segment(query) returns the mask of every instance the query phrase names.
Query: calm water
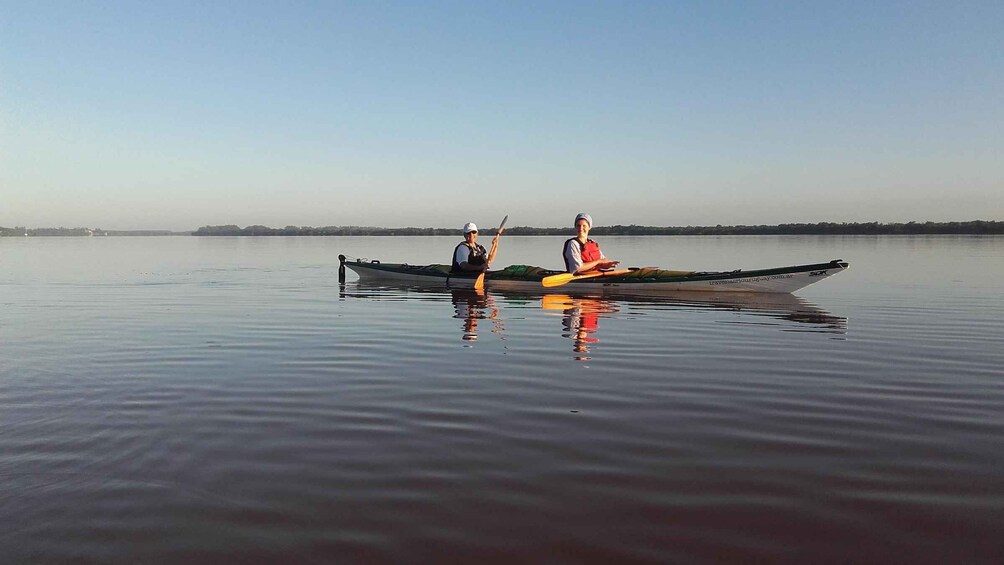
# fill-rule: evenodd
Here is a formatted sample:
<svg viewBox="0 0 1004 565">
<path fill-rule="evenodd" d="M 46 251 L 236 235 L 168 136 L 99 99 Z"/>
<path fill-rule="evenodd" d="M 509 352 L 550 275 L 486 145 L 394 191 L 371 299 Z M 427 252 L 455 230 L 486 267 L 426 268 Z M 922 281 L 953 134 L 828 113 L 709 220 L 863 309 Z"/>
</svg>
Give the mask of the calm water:
<svg viewBox="0 0 1004 565">
<path fill-rule="evenodd" d="M 337 282 L 337 254 L 416 263 L 448 261 L 454 238 L 0 238 L 0 563 L 90 562 L 127 563 L 295 562 L 300 563 L 1003 563 L 1004 555 L 1004 237 L 812 237 L 602 238 L 607 254 L 634 266 L 711 269 L 756 268 L 845 259 L 852 269 L 800 291 L 797 298 L 733 299 L 673 295 L 645 298 L 435 292 Z M 561 238 L 504 238 L 498 261 L 558 267 Z"/>
</svg>

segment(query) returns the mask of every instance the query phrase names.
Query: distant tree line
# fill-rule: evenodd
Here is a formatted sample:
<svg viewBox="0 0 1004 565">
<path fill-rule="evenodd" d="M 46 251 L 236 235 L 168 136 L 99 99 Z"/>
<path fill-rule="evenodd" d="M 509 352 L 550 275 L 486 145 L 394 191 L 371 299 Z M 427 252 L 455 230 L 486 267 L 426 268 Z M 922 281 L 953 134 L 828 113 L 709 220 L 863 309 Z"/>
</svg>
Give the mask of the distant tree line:
<svg viewBox="0 0 1004 565">
<path fill-rule="evenodd" d="M 1004 234 L 1004 222 L 992 221 L 968 221 L 964 222 L 854 223 L 838 223 L 826 222 L 811 224 L 798 223 L 773 225 L 761 225 L 661 227 L 630 225 L 599 226 L 591 231 L 591 235 L 812 235 L 822 234 L 843 235 L 908 235 L 931 234 Z M 459 235 L 459 230 L 452 228 L 388 228 L 349 226 L 309 227 L 287 226 L 283 228 L 274 228 L 258 225 L 248 226 L 244 228 L 234 225 L 203 226 L 192 234 L 198 236 L 404 236 Z M 571 235 L 572 228 L 543 228 L 518 226 L 506 229 L 506 235 Z M 491 228 L 482 232 L 492 236 L 498 230 Z"/>
<path fill-rule="evenodd" d="M 663 227 L 628 225 L 599 226 L 591 231 L 591 235 L 631 235 L 635 236 L 658 235 L 909 235 L 936 234 L 970 234 L 975 235 L 1004 234 L 1004 221 L 977 221 L 964 222 L 852 223 L 797 223 L 773 225 L 754 225 Z M 172 235 L 219 236 L 458 236 L 459 230 L 452 228 L 418 228 L 412 227 L 392 228 L 350 226 L 329 226 L 325 227 L 293 226 L 274 228 L 261 225 L 253 225 L 242 228 L 236 225 L 203 226 L 194 232 L 175 232 L 164 230 L 104 230 L 97 228 L 50 228 L 0 227 L 0 236 L 107 236 L 144 235 L 149 236 Z M 572 235 L 571 227 L 547 228 L 518 226 L 506 229 L 506 234 L 514 236 L 547 235 Z M 494 235 L 496 228 L 489 228 L 482 232 L 487 235 Z"/>
<path fill-rule="evenodd" d="M 858 223 L 835 223 L 831 222 L 809 223 L 797 223 L 773 225 L 756 225 L 664 227 L 652 227 L 631 225 L 623 226 L 598 227 L 590 232 L 602 235 L 828 235 L 907 235 L 930 234 L 1004 234 L 1004 222 L 988 221 L 968 221 L 966 222 L 934 222 L 882 223 L 878 222 Z"/>
</svg>

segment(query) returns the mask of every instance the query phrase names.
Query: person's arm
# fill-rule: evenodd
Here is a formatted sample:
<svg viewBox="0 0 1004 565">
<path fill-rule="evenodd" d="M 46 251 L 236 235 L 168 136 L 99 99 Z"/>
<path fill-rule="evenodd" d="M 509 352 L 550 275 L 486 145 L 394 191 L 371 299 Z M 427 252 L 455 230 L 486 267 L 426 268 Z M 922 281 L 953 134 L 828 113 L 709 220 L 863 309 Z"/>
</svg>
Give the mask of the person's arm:
<svg viewBox="0 0 1004 565">
<path fill-rule="evenodd" d="M 490 251 L 486 259 L 486 265 L 489 265 L 494 262 L 495 256 L 498 250 L 498 244 L 499 238 L 504 231 L 503 227 L 494 237 L 491 244 Z"/>
<path fill-rule="evenodd" d="M 606 269 L 611 268 L 619 264 L 619 261 L 604 259 L 582 263 L 578 269 L 573 272 L 577 275 L 582 274 L 599 269 Z"/>
<path fill-rule="evenodd" d="M 582 263 L 580 257 L 578 268 L 574 271 L 570 271 L 577 275 L 599 269 L 608 269 L 616 266 L 620 262 L 618 261 L 609 259 L 603 254 L 602 249 L 600 251 L 601 259 L 593 261 Z"/>
<path fill-rule="evenodd" d="M 563 256 L 567 273 L 577 274 L 582 264 L 581 253 L 578 245 L 576 245 L 574 240 L 569 240 L 565 245 L 563 252 Z"/>
</svg>

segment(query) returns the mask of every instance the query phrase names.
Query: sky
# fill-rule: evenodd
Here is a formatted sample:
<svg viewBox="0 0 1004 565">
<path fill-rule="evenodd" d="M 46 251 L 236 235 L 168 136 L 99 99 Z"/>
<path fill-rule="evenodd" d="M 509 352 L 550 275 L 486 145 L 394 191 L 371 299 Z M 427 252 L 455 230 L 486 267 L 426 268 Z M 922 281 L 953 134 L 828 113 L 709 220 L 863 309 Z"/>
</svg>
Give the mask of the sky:
<svg viewBox="0 0 1004 565">
<path fill-rule="evenodd" d="M 510 226 L 570 226 L 577 211 L 589 211 L 597 225 L 631 224 L 663 226 L 846 222 L 1004 220 L 1004 2 L 844 2 L 432 1 L 120 2 L 0 0 L 0 226 L 192 230 L 204 225 L 452 227 L 471 221 L 493 226 L 508 213 Z"/>
</svg>

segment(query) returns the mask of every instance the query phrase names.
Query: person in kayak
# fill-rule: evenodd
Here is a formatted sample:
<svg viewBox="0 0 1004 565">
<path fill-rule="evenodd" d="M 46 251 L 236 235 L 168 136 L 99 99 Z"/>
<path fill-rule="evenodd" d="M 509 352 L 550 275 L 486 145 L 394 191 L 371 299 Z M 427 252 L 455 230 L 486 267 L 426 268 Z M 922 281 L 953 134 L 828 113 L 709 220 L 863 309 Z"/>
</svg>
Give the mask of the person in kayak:
<svg viewBox="0 0 1004 565">
<path fill-rule="evenodd" d="M 498 248 L 498 239 L 500 234 L 496 234 L 492 244 L 491 254 L 481 245 L 477 243 L 478 229 L 474 223 L 468 222 L 463 229 L 465 240 L 456 246 L 454 253 L 451 270 L 454 273 L 479 273 L 487 270 L 493 261 Z"/>
<path fill-rule="evenodd" d="M 576 216 L 574 224 L 578 236 L 566 240 L 563 250 L 563 257 L 567 273 L 579 275 L 592 271 L 609 269 L 615 267 L 619 261 L 609 259 L 602 252 L 599 245 L 594 241 L 587 238 L 592 225 L 592 220 L 590 215 L 586 213 L 580 213 Z"/>
</svg>

